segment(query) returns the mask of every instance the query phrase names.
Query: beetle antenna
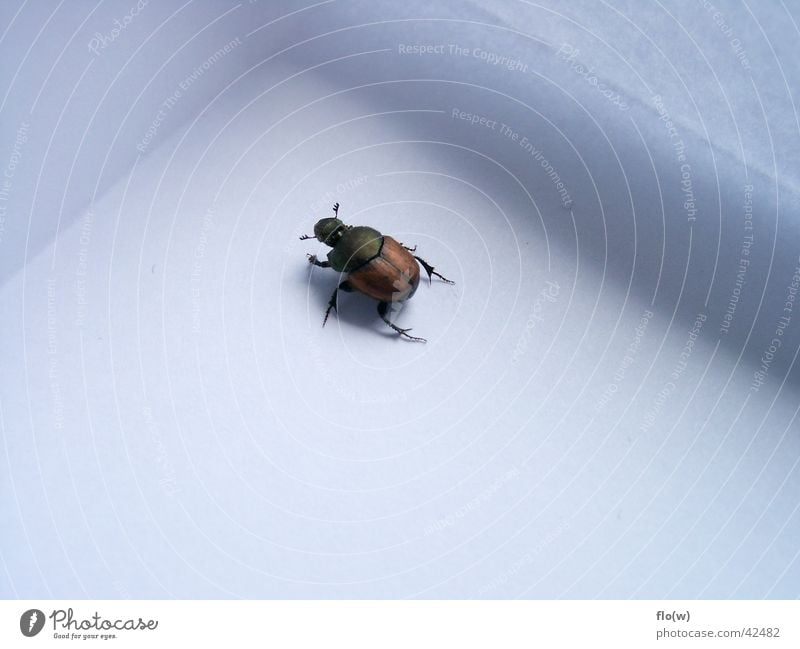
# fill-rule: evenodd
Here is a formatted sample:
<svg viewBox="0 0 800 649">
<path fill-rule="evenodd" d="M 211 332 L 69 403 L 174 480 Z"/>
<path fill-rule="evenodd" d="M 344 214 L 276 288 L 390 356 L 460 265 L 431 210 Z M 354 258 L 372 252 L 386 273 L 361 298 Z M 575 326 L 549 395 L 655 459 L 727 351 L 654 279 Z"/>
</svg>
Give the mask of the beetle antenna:
<svg viewBox="0 0 800 649">
<path fill-rule="evenodd" d="M 303 235 L 298 238 L 301 240 L 313 239 L 316 238 L 314 235 Z"/>
</svg>

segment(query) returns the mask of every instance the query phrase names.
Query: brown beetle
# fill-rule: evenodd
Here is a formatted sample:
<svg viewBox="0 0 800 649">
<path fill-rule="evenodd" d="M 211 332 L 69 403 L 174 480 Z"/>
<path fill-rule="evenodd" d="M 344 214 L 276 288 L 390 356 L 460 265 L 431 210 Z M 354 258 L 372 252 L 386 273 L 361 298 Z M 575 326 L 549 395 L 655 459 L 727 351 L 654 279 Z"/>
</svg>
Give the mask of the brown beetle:
<svg viewBox="0 0 800 649">
<path fill-rule="evenodd" d="M 391 322 L 388 315 L 391 307 L 410 299 L 415 292 L 419 283 L 420 273 L 418 263 L 425 269 L 431 283 L 433 274 L 450 285 L 455 283 L 434 271 L 434 267 L 416 255 L 411 255 L 417 248 L 410 248 L 368 226 L 348 226 L 338 219 L 339 204 L 335 203 L 333 209 L 335 217 L 318 220 L 314 228 L 314 235 L 301 235 L 300 240 L 315 238 L 332 248 L 327 257 L 328 261 L 319 261 L 315 255 L 307 255 L 311 264 L 325 268 L 329 267 L 341 273 L 347 273 L 347 278 L 338 285 L 330 299 L 323 323 L 327 321 L 330 311 L 337 308 L 337 297 L 340 290 L 348 292 L 358 291 L 378 301 L 378 313 L 388 325 L 402 336 L 417 342 L 426 342 L 424 338 L 412 336 L 406 333 L 412 329 L 402 329 Z"/>
</svg>

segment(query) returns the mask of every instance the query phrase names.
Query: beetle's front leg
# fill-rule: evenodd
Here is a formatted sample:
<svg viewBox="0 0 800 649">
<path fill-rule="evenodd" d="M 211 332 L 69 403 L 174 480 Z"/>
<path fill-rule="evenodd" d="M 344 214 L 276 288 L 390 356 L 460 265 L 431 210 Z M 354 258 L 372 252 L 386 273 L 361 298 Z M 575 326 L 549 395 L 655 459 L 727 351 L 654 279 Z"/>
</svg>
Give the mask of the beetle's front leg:
<svg viewBox="0 0 800 649">
<path fill-rule="evenodd" d="M 424 260 L 414 254 L 414 258 L 423 266 L 429 277 L 429 283 L 432 283 L 432 274 L 438 277 L 446 283 L 451 284 L 456 283 L 446 278 L 437 272 L 434 271 L 434 267 Z"/>
<path fill-rule="evenodd" d="M 325 268 L 330 267 L 330 263 L 327 261 L 319 261 L 316 255 L 307 254 L 308 259 L 310 264 L 317 266 Z"/>
</svg>

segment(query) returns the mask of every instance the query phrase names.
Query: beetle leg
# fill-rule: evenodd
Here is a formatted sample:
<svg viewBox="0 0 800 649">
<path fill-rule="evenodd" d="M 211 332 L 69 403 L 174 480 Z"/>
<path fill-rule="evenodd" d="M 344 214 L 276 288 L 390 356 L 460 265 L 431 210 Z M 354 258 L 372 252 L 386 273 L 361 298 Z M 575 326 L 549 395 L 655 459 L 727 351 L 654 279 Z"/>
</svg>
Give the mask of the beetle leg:
<svg viewBox="0 0 800 649">
<path fill-rule="evenodd" d="M 378 312 L 384 322 L 401 335 L 415 342 L 427 342 L 426 339 L 409 335 L 407 332 L 411 330 L 410 328 L 404 329 L 401 328 L 392 323 L 387 316 L 387 314 L 389 303 L 385 302 L 378 302 Z"/>
<path fill-rule="evenodd" d="M 330 313 L 331 309 L 338 311 L 337 306 L 337 299 L 338 291 L 341 290 L 348 292 L 352 292 L 353 290 L 349 283 L 347 281 L 343 281 L 334 291 L 329 301 L 328 306 L 326 310 L 323 322 L 323 328 L 326 323 Z"/>
<path fill-rule="evenodd" d="M 446 278 L 440 274 L 434 271 L 434 267 L 424 260 L 418 256 L 414 255 L 414 257 L 423 267 L 427 273 L 429 277 L 429 283 L 432 283 L 432 275 L 436 275 L 438 277 L 446 283 L 451 284 L 456 283 Z"/>
<path fill-rule="evenodd" d="M 415 252 L 417 248 L 417 245 L 412 246 L 414 247 L 409 247 L 401 243 L 400 245 L 405 249 L 410 252 Z"/>
<path fill-rule="evenodd" d="M 311 264 L 321 267 L 325 268 L 330 267 L 330 263 L 327 261 L 319 261 L 315 255 L 307 254 L 308 259 Z"/>
<path fill-rule="evenodd" d="M 336 218 L 338 218 L 339 203 L 337 202 L 335 202 L 333 208 L 334 213 Z"/>
</svg>

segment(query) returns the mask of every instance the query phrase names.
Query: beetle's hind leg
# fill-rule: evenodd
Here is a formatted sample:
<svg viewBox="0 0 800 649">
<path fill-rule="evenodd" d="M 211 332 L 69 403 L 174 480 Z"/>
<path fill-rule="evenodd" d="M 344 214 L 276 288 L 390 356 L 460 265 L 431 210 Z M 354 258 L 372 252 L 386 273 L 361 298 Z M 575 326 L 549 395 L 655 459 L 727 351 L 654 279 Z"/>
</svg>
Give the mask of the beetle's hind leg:
<svg viewBox="0 0 800 649">
<path fill-rule="evenodd" d="M 407 332 L 411 330 L 411 328 L 403 329 L 392 323 L 389 319 L 387 315 L 390 303 L 382 301 L 378 303 L 378 312 L 385 323 L 402 336 L 416 342 L 427 342 L 426 339 L 409 335 Z"/>
<path fill-rule="evenodd" d="M 423 267 L 427 273 L 429 277 L 429 283 L 432 283 L 432 276 L 435 275 L 436 276 L 446 283 L 451 284 L 456 283 L 446 278 L 437 272 L 435 272 L 434 267 L 420 257 L 415 255 L 414 257 Z"/>
<path fill-rule="evenodd" d="M 340 290 L 347 292 L 351 292 L 354 290 L 349 283 L 345 280 L 335 289 L 329 301 L 328 306 L 326 310 L 323 322 L 323 328 L 327 321 L 329 314 L 332 309 L 338 311 L 337 306 L 337 297 Z"/>
</svg>

